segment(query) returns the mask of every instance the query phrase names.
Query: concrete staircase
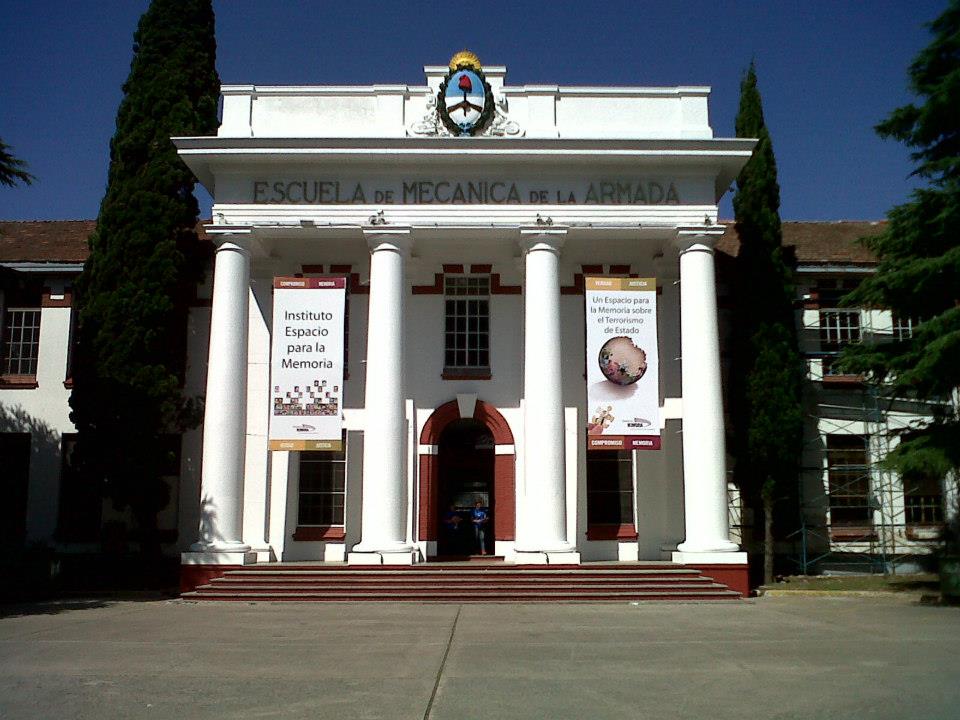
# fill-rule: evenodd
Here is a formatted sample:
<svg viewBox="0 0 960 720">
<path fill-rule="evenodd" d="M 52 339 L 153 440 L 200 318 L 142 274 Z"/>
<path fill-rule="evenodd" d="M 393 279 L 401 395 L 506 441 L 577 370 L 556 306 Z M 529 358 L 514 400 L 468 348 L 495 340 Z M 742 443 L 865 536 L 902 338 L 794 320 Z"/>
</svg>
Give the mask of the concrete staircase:
<svg viewBox="0 0 960 720">
<path fill-rule="evenodd" d="M 519 566 L 500 563 L 430 563 L 408 567 L 361 567 L 338 564 L 311 565 L 279 563 L 228 571 L 224 575 L 181 596 L 185 600 L 352 602 L 358 601 L 478 603 L 483 602 L 584 602 L 689 601 L 726 601 L 740 599 L 740 594 L 689 567 L 670 564 L 599 563 L 574 566 Z"/>
</svg>

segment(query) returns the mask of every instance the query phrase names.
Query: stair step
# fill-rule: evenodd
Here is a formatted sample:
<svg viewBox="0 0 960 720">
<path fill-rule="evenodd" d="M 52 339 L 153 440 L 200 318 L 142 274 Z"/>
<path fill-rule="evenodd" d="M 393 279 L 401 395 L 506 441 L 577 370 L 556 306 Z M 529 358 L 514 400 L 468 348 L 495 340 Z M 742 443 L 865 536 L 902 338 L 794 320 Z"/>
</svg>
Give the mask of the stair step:
<svg viewBox="0 0 960 720">
<path fill-rule="evenodd" d="M 557 602 L 724 601 L 739 600 L 740 594 L 704 575 L 698 569 L 668 564 L 623 564 L 600 566 L 522 566 L 499 564 L 462 564 L 434 564 L 405 567 L 289 564 L 256 565 L 229 571 L 181 597 L 194 600 L 347 602 L 362 601 L 402 602 Z"/>
<path fill-rule="evenodd" d="M 232 583 L 213 583 L 197 588 L 201 592 L 275 592 L 292 593 L 312 591 L 336 593 L 351 592 L 361 592 L 366 593 L 380 591 L 396 594 L 409 593 L 431 593 L 442 591 L 477 594 L 515 593 L 524 592 L 602 592 L 621 591 L 625 592 L 644 591 L 667 592 L 713 590 L 726 590 L 725 586 L 706 581 L 706 583 L 679 583 L 668 585 L 658 585 L 640 584 L 634 585 L 617 583 L 605 585 L 593 585 L 587 586 L 575 584 L 549 588 L 539 584 L 501 585 L 471 585 L 425 584 L 398 587 L 379 585 L 358 585 L 334 586 L 319 584 L 306 587 L 283 585 L 253 585 Z"/>
<path fill-rule="evenodd" d="M 586 593 L 542 592 L 527 594 L 501 593 L 490 595 L 472 593 L 466 594 L 435 592 L 423 596 L 382 592 L 376 593 L 347 593 L 343 592 L 305 593 L 289 593 L 279 594 L 263 592 L 252 592 L 240 594 L 231 592 L 192 592 L 183 594 L 183 599 L 200 600 L 285 600 L 340 601 L 376 600 L 389 601 L 418 601 L 428 600 L 462 602 L 477 601 L 519 601 L 523 602 L 561 600 L 585 602 L 602 601 L 624 601 L 650 599 L 739 599 L 739 594 L 729 590 L 715 590 L 708 592 L 683 591 L 677 592 L 659 592 L 637 591 Z"/>
<path fill-rule="evenodd" d="M 673 569 L 665 568 L 600 570 L 556 569 L 519 569 L 515 566 L 499 568 L 451 569 L 382 569 L 378 566 L 367 569 L 343 568 L 318 569 L 304 568 L 277 569 L 272 567 L 260 569 L 254 567 L 230 571 L 230 575 L 257 576 L 271 575 L 288 576 L 332 575 L 337 576 L 351 575 L 368 577 L 393 576 L 439 576 L 462 575 L 468 576 L 489 575 L 548 576 L 594 576 L 598 577 L 623 576 L 699 576 L 699 572 L 694 569 Z"/>
<path fill-rule="evenodd" d="M 575 583 L 583 585 L 617 583 L 653 583 L 666 585 L 681 582 L 710 582 L 710 579 L 702 576 L 679 576 L 630 578 L 618 577 L 559 577 L 492 576 L 422 577 L 389 577 L 375 578 L 352 575 L 336 576 L 322 576 L 316 575 L 291 577 L 270 575 L 262 576 L 242 576 L 228 573 L 211 581 L 215 583 L 230 582 L 258 585 L 264 583 L 294 585 L 309 583 L 331 584 L 382 585 L 402 586 L 429 583 L 433 584 L 440 583 L 512 584 L 534 582 L 543 586 Z"/>
</svg>

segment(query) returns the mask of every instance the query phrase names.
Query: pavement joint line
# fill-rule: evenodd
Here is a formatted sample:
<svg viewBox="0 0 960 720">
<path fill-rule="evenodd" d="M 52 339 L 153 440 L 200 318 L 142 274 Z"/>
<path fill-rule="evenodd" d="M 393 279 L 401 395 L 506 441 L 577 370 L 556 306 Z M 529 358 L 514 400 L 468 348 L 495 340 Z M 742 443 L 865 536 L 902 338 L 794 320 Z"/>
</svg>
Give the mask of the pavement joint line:
<svg viewBox="0 0 960 720">
<path fill-rule="evenodd" d="M 461 605 L 457 607 L 457 611 L 453 621 L 445 650 L 438 669 L 434 685 L 423 716 L 423 720 L 429 720 L 437 693 L 444 668 L 446 663 L 463 606 Z"/>
</svg>

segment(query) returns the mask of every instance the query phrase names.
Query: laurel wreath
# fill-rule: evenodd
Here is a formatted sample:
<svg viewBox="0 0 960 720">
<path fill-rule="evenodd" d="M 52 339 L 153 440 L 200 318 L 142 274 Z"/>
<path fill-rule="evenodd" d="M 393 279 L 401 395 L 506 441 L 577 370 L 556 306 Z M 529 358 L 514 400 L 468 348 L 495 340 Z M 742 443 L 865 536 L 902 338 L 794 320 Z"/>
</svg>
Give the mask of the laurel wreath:
<svg viewBox="0 0 960 720">
<path fill-rule="evenodd" d="M 460 70 L 468 69 L 475 73 L 483 83 L 485 93 L 484 108 L 477 122 L 474 126 L 467 131 L 468 135 L 472 136 L 476 135 L 486 128 L 494 113 L 494 104 L 491 86 L 488 83 L 482 70 L 468 63 L 461 63 L 449 71 L 441 83 L 437 97 L 437 109 L 438 115 L 443 124 L 453 135 L 460 136 L 464 134 L 463 129 L 450 118 L 446 110 L 445 97 L 448 81 Z"/>
</svg>

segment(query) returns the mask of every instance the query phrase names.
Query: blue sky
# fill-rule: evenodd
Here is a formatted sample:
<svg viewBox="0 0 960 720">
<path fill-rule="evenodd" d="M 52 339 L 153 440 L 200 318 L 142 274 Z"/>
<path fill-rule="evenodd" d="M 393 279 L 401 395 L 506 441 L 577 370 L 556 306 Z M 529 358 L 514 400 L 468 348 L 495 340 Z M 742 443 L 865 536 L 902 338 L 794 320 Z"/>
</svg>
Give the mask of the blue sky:
<svg viewBox="0 0 960 720">
<path fill-rule="evenodd" d="M 223 83 L 296 84 L 423 83 L 422 65 L 444 63 L 455 51 L 468 46 L 486 63 L 508 65 L 508 84 L 539 83 L 615 85 L 712 85 L 711 123 L 717 136 L 732 136 L 740 78 L 752 57 L 756 60 L 765 112 L 779 166 L 784 220 L 879 219 L 914 188 L 908 150 L 895 142 L 879 140 L 871 128 L 893 108 L 908 101 L 907 65 L 930 38 L 924 24 L 944 10 L 944 0 L 786 1 L 589 2 L 398 2 L 259 0 L 222 0 L 216 3 L 219 71 Z M 148 0 L 0 0 L 0 136 L 40 179 L 32 188 L 0 189 L 0 219 L 66 219 L 95 217 L 104 188 L 114 118 L 131 58 L 132 34 Z M 720 214 L 731 216 L 729 198 Z"/>
</svg>

